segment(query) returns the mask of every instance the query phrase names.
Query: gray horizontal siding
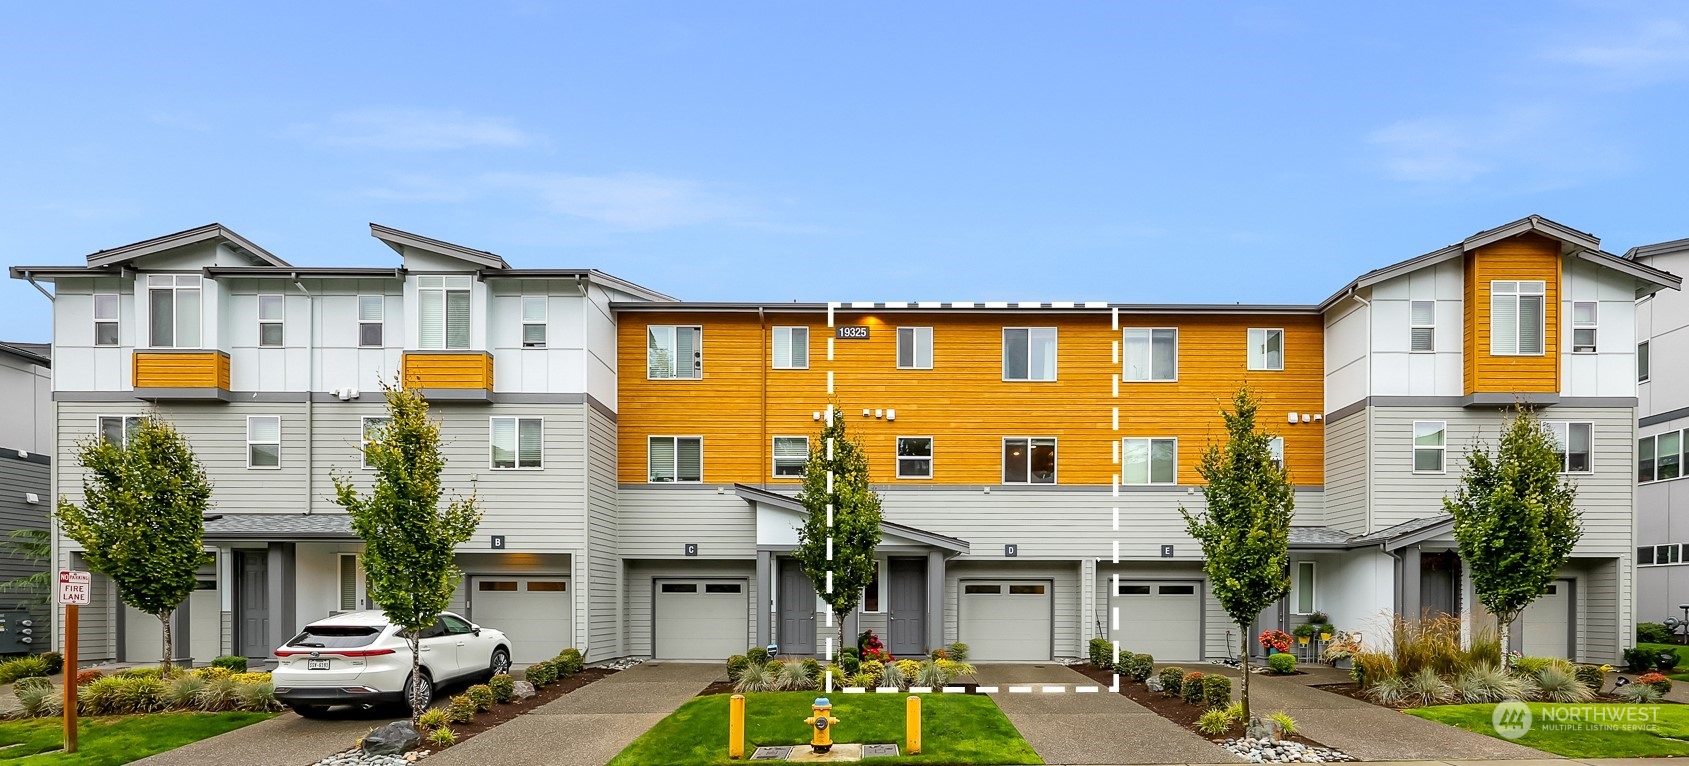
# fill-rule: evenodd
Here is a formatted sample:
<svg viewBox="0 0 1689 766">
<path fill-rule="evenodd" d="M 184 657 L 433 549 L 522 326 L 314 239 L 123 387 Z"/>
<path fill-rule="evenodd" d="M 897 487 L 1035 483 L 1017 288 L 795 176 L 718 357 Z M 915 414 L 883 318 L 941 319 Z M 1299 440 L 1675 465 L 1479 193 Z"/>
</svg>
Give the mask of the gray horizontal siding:
<svg viewBox="0 0 1689 766">
<path fill-rule="evenodd" d="M 621 655 L 621 567 L 619 555 L 617 504 L 617 434 L 615 421 L 592 407 L 585 410 L 588 443 L 587 506 L 587 565 L 590 584 L 585 616 L 590 632 L 589 638 L 591 650 L 588 660 L 605 659 Z"/>
<path fill-rule="evenodd" d="M 1355 533 L 1368 532 L 1367 504 L 1368 498 L 1369 464 L 1367 445 L 1369 412 L 1364 410 L 1333 423 L 1328 420 L 1325 431 L 1325 525 Z"/>
<path fill-rule="evenodd" d="M 50 467 L 45 464 L 16 458 L 16 452 L 0 451 L 0 532 L 19 530 L 46 530 L 53 503 L 50 487 Z M 50 571 L 51 560 L 33 564 L 26 560 L 8 555 L 0 555 L 0 582 L 6 582 L 42 571 Z M 43 597 L 48 594 L 8 591 L 0 594 L 0 603 L 10 608 L 24 600 Z M 34 606 L 29 608 L 37 621 L 48 619 L 50 610 L 43 606 Z M 40 500 L 36 503 L 27 503 L 26 493 L 34 493 Z"/>
<path fill-rule="evenodd" d="M 700 558 L 750 559 L 755 557 L 756 521 L 751 505 L 731 491 L 720 493 L 714 485 L 682 488 L 665 487 L 643 488 L 636 485 L 622 485 L 618 491 L 618 523 L 619 553 L 625 559 L 683 558 L 685 543 L 698 543 Z"/>
</svg>

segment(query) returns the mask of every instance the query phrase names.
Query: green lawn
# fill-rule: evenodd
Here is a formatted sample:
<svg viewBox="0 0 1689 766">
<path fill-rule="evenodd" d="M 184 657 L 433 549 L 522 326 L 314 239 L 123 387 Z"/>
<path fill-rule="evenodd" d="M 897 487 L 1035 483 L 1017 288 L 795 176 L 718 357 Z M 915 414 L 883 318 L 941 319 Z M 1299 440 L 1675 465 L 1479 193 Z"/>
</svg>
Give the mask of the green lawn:
<svg viewBox="0 0 1689 766">
<path fill-rule="evenodd" d="M 1681 662 L 1675 670 L 1680 671 L 1667 676 L 1678 681 L 1689 681 L 1689 646 L 1673 644 L 1639 643 L 1638 647 L 1656 652 L 1665 651 L 1672 651 L 1678 654 Z"/>
<path fill-rule="evenodd" d="M 78 722 L 78 752 L 74 754 L 56 753 L 41 755 L 62 748 L 63 723 L 58 717 L 0 722 L 0 763 L 36 766 L 116 766 L 271 718 L 274 714 L 249 712 L 203 713 L 176 713 L 80 718 Z"/>
<path fill-rule="evenodd" d="M 1044 763 L 988 697 L 975 695 L 923 695 L 923 751 L 922 755 L 872 759 L 865 764 L 1040 764 Z M 729 695 L 711 695 L 691 700 L 632 743 L 610 762 L 610 766 L 706 766 L 736 763 L 728 758 Z M 841 694 L 828 695 L 834 706 L 833 716 L 840 720 L 833 731 L 836 742 L 896 743 L 905 751 L 904 716 L 907 694 Z M 758 745 L 797 745 L 809 743 L 812 731 L 804 722 L 817 692 L 772 692 L 746 695 L 747 758 Z"/>
<path fill-rule="evenodd" d="M 1530 703 L 1535 718 L 1532 729 L 1515 742 L 1567 758 L 1591 758 L 1666 757 L 1689 755 L 1689 705 L 1633 706 L 1657 712 L 1650 731 L 1617 730 L 1612 728 L 1578 729 L 1576 723 L 1548 721 L 1545 712 L 1552 713 L 1553 709 L 1576 708 L 1581 710 L 1628 707 L 1604 703 L 1585 705 L 1542 703 Z M 1491 736 L 1497 736 L 1491 724 L 1494 703 L 1421 707 L 1407 710 L 1409 714 Z M 1545 722 L 1567 728 L 1545 729 Z"/>
</svg>

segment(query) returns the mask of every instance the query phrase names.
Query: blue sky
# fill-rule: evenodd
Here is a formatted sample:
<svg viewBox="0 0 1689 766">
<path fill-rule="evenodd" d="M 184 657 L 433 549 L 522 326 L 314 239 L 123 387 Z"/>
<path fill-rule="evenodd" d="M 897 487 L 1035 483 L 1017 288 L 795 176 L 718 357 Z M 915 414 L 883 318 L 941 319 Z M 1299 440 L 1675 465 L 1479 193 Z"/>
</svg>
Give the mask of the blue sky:
<svg viewBox="0 0 1689 766">
<path fill-rule="evenodd" d="M 502 254 L 517 267 L 595 267 L 689 300 L 1076 300 L 1298 303 L 1317 302 L 1358 274 L 1534 212 L 1601 236 L 1608 250 L 1688 236 L 1689 6 L 1671 3 L 1226 3 L 492 3 L 446 4 L 412 2 L 136 4 L 10 3 L 0 9 L 0 259 L 7 264 L 77 264 L 86 253 L 218 220 L 297 265 L 394 264 L 394 254 L 366 234 L 369 220 Z M 46 301 L 25 283 L 3 280 L 0 305 L 7 340 L 46 340 Z"/>
</svg>

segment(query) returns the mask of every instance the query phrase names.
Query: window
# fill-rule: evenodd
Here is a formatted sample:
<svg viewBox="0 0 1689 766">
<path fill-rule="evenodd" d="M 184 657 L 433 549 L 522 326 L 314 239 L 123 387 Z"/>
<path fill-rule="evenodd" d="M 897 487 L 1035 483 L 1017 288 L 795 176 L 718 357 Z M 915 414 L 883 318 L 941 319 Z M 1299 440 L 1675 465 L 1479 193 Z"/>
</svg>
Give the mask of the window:
<svg viewBox="0 0 1689 766">
<path fill-rule="evenodd" d="M 1647 382 L 1650 378 L 1650 361 L 1649 357 L 1650 345 L 1650 341 L 1642 341 L 1637 346 L 1637 376 L 1638 382 Z"/>
<path fill-rule="evenodd" d="M 1433 352 L 1435 348 L 1435 301 L 1428 300 L 1422 301 L 1411 301 L 1410 314 L 1410 352 Z"/>
<path fill-rule="evenodd" d="M 567 582 L 554 580 L 530 580 L 525 585 L 527 592 L 567 592 Z"/>
<path fill-rule="evenodd" d="M 280 467 L 280 416 L 248 416 L 246 437 L 249 469 L 275 469 Z"/>
<path fill-rule="evenodd" d="M 442 614 L 437 617 L 445 627 L 447 635 L 458 635 L 469 634 L 473 632 L 473 628 L 468 622 L 457 616 L 448 614 Z"/>
<path fill-rule="evenodd" d="M 1044 595 L 1046 585 L 1014 585 L 1012 584 L 1008 586 L 1009 595 Z"/>
<path fill-rule="evenodd" d="M 116 294 L 94 294 L 93 299 L 94 343 L 99 346 L 114 346 L 120 344 L 119 323 L 120 297 Z"/>
<path fill-rule="evenodd" d="M 898 437 L 896 442 L 897 450 L 897 479 L 932 479 L 933 439 L 930 437 Z"/>
<path fill-rule="evenodd" d="M 385 416 L 369 416 L 361 418 L 361 466 L 365 469 L 375 469 L 369 458 L 369 445 L 380 433 L 380 429 L 384 428 L 389 422 L 389 418 Z"/>
<path fill-rule="evenodd" d="M 778 477 L 802 478 L 808 455 L 808 437 L 804 436 L 773 437 L 773 476 Z"/>
<path fill-rule="evenodd" d="M 150 311 L 150 346 L 163 348 L 198 348 L 201 342 L 200 277 L 196 275 L 153 274 L 148 276 Z"/>
<path fill-rule="evenodd" d="M 1249 370 L 1280 371 L 1284 369 L 1283 348 L 1283 329 L 1270 329 L 1250 328 L 1248 332 L 1248 352 L 1247 365 Z"/>
<path fill-rule="evenodd" d="M 964 585 L 964 594 L 985 595 L 999 595 L 1002 591 L 1002 586 L 998 585 L 971 585 Z"/>
<path fill-rule="evenodd" d="M 734 583 L 705 583 L 705 594 L 738 594 L 742 592 L 742 585 Z"/>
<path fill-rule="evenodd" d="M 1177 328 L 1125 328 L 1123 338 L 1123 381 L 1173 381 L 1177 379 Z"/>
<path fill-rule="evenodd" d="M 808 353 L 809 327 L 774 327 L 772 341 L 773 369 L 808 369 Z"/>
<path fill-rule="evenodd" d="M 359 295 L 358 300 L 358 342 L 360 347 L 382 347 L 384 343 L 384 295 Z"/>
<path fill-rule="evenodd" d="M 1679 477 L 1681 473 L 1680 454 L 1680 432 L 1671 432 L 1658 435 L 1656 443 L 1656 480 L 1662 480 L 1671 479 Z"/>
<path fill-rule="evenodd" d="M 1544 315 L 1545 283 L 1541 281 L 1492 281 L 1491 286 L 1491 355 L 1538 355 L 1544 353 L 1545 319 Z"/>
<path fill-rule="evenodd" d="M 1195 595 L 1195 585 L 1163 585 L 1158 587 L 1158 595 Z"/>
<path fill-rule="evenodd" d="M 1571 473 L 1588 473 L 1592 471 L 1591 451 L 1592 439 L 1592 423 L 1547 422 L 1546 425 L 1554 439 L 1557 453 L 1561 460 L 1562 472 Z"/>
<path fill-rule="evenodd" d="M 1295 577 L 1292 584 L 1292 592 L 1291 600 L 1294 607 L 1294 614 L 1304 615 L 1315 612 L 1316 564 L 1312 561 L 1297 561 L 1295 568 Z"/>
<path fill-rule="evenodd" d="M 664 326 L 654 325 L 648 327 L 648 379 L 701 379 L 702 356 L 701 349 L 701 326 Z"/>
<path fill-rule="evenodd" d="M 1572 353 L 1595 353 L 1597 349 L 1597 303 L 1592 301 L 1586 302 L 1573 302 L 1572 341 Z"/>
<path fill-rule="evenodd" d="M 1269 452 L 1272 465 L 1278 470 L 1283 471 L 1285 466 L 1284 459 L 1284 441 L 1283 437 L 1273 437 L 1269 443 Z"/>
<path fill-rule="evenodd" d="M 1653 546 L 1642 546 L 1637 548 L 1637 564 L 1642 565 L 1654 564 L 1654 555 L 1655 551 Z"/>
<path fill-rule="evenodd" d="M 522 347 L 527 348 L 544 348 L 547 344 L 548 297 L 542 295 L 522 296 L 521 304 L 522 312 Z"/>
<path fill-rule="evenodd" d="M 1003 439 L 1003 460 L 1002 479 L 1005 484 L 1056 484 L 1056 438 L 1032 438 L 1012 437 Z"/>
<path fill-rule="evenodd" d="M 349 612 L 359 610 L 359 582 L 357 560 L 356 554 L 340 554 L 338 558 L 339 587 L 338 612 Z"/>
<path fill-rule="evenodd" d="M 1442 473 L 1445 469 L 1446 435 L 1446 423 L 1441 421 L 1415 421 L 1413 425 L 1413 472 L 1418 473 Z"/>
<path fill-rule="evenodd" d="M 543 423 L 542 418 L 516 417 L 491 417 L 490 422 L 490 468 L 495 469 L 538 469 L 543 467 L 542 460 L 543 445 L 542 441 Z"/>
<path fill-rule="evenodd" d="M 278 294 L 259 294 L 257 298 L 258 330 L 258 346 L 263 347 L 280 347 L 284 345 L 284 328 L 285 302 L 283 296 Z"/>
<path fill-rule="evenodd" d="M 897 331 L 897 369 L 933 369 L 933 327 L 899 327 Z"/>
<path fill-rule="evenodd" d="M 649 438 L 649 483 L 698 483 L 702 481 L 701 460 L 701 437 L 686 437 L 654 436 Z"/>
<path fill-rule="evenodd" d="M 1150 585 L 1120 585 L 1117 591 L 1117 595 L 1151 595 L 1152 590 Z"/>
<path fill-rule="evenodd" d="M 471 294 L 470 289 L 471 278 L 467 275 L 459 276 L 424 275 L 418 277 L 418 311 L 419 323 L 418 344 L 421 349 L 465 349 L 469 348 Z"/>
<path fill-rule="evenodd" d="M 1682 562 L 1681 555 L 1681 550 L 1682 546 L 1680 544 L 1654 545 L 1654 555 L 1652 564 L 1677 564 Z"/>
<path fill-rule="evenodd" d="M 1127 438 L 1122 440 L 1122 483 L 1127 485 L 1172 484 L 1176 483 L 1176 438 Z"/>
<path fill-rule="evenodd" d="M 1655 480 L 1655 461 L 1656 437 L 1650 436 L 1639 439 L 1638 446 L 1638 482 L 1650 482 Z"/>
<path fill-rule="evenodd" d="M 98 420 L 99 434 L 103 440 L 121 447 L 125 445 L 129 437 L 140 426 L 141 416 L 100 416 Z"/>
<path fill-rule="evenodd" d="M 862 612 L 877 613 L 885 611 L 881 601 L 881 586 L 884 564 L 883 560 L 876 560 L 870 579 L 863 592 Z"/>
<path fill-rule="evenodd" d="M 1005 328 L 1003 332 L 1003 379 L 1013 381 L 1055 381 L 1057 373 L 1057 330 L 1051 327 L 1034 328 Z"/>
<path fill-rule="evenodd" d="M 698 587 L 696 583 L 665 583 L 661 585 L 661 592 L 666 593 L 698 593 Z"/>
</svg>

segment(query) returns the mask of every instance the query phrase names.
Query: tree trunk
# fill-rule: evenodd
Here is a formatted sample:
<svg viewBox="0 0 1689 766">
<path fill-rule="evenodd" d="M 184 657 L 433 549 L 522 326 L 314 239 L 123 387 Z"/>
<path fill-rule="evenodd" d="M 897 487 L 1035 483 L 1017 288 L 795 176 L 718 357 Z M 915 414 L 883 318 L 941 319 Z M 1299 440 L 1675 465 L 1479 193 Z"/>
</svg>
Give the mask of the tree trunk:
<svg viewBox="0 0 1689 766">
<path fill-rule="evenodd" d="M 1242 672 L 1241 691 L 1241 699 L 1243 718 L 1243 723 L 1247 726 L 1251 719 L 1251 715 L 1249 691 L 1250 676 L 1249 625 L 1240 622 L 1240 627 L 1242 638 L 1241 667 Z"/>
<path fill-rule="evenodd" d="M 162 626 L 162 644 L 163 648 L 162 669 L 162 677 L 167 679 L 171 676 L 173 652 L 173 639 L 171 623 L 172 610 L 167 610 L 156 616 L 160 619 Z"/>
<path fill-rule="evenodd" d="M 409 701 L 412 714 L 411 721 L 413 725 L 417 723 L 422 712 L 422 707 L 420 697 L 420 653 L 418 631 L 412 631 L 413 635 L 407 639 L 413 657 Z"/>
<path fill-rule="evenodd" d="M 1506 671 L 1511 671 L 1512 667 L 1509 649 L 1510 629 L 1512 617 L 1503 618 L 1498 616 L 1499 627 L 1498 631 L 1501 655 L 1502 669 Z"/>
</svg>

